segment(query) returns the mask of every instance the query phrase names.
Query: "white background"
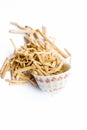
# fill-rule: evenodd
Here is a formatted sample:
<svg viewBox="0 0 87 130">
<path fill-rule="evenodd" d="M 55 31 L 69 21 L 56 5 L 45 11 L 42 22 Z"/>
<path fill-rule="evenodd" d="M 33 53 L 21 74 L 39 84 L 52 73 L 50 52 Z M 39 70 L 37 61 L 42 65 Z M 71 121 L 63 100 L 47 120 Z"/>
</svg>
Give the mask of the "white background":
<svg viewBox="0 0 87 130">
<path fill-rule="evenodd" d="M 27 86 L 9 86 L 4 80 L 0 79 L 0 130 L 87 130 L 87 57 L 87 46 L 86 48 L 87 40 L 87 0 L 35 0 L 0 0 L 0 69 L 6 56 L 12 53 L 12 46 L 9 39 L 13 38 L 14 42 L 17 35 L 14 36 L 8 33 L 9 29 L 14 28 L 10 24 L 11 21 L 15 21 L 22 25 L 29 25 L 33 27 L 40 27 L 43 25 L 47 26 L 49 34 L 56 37 L 59 45 L 63 44 L 63 45 L 69 49 L 72 54 L 72 71 L 70 79 L 68 83 L 65 88 L 60 91 L 56 94 L 51 94 L 45 93 L 29 85 Z M 16 42 L 17 46 L 19 45 L 21 40 L 18 35 L 18 42 Z"/>
</svg>

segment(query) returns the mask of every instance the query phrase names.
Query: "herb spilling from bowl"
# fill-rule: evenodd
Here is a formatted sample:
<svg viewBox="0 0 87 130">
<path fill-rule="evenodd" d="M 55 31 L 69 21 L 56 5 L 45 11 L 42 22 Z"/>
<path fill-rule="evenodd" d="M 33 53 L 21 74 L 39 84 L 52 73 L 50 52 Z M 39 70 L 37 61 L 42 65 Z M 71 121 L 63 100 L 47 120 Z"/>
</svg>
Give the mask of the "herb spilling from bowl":
<svg viewBox="0 0 87 130">
<path fill-rule="evenodd" d="M 33 86 L 37 86 L 36 80 L 34 79 L 33 75 L 44 76 L 48 76 L 57 75 L 66 71 L 67 69 L 64 65 L 67 58 L 71 56 L 71 55 L 67 49 L 65 49 L 66 54 L 58 48 L 47 36 L 46 33 L 46 27 L 42 26 L 42 31 L 41 31 L 38 29 L 34 29 L 28 26 L 23 27 L 18 24 L 13 22 L 12 24 L 18 27 L 18 30 L 11 30 L 8 32 L 12 33 L 16 33 L 20 34 L 23 33 L 24 35 L 25 44 L 19 48 L 16 48 L 16 47 L 12 39 L 11 40 L 12 43 L 14 48 L 14 52 L 12 56 L 7 57 L 0 71 L 1 78 L 4 78 L 7 71 L 10 71 L 11 75 L 11 79 L 6 79 L 9 83 L 14 84 L 26 83 L 29 81 Z"/>
</svg>

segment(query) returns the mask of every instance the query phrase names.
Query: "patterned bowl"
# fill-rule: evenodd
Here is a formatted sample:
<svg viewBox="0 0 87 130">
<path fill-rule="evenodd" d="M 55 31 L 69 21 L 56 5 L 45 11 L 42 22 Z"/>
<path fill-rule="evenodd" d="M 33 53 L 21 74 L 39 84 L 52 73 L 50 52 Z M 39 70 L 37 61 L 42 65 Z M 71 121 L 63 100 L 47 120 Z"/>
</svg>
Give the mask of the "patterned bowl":
<svg viewBox="0 0 87 130">
<path fill-rule="evenodd" d="M 65 70 L 63 73 L 57 75 L 47 76 L 42 76 L 34 75 L 34 77 L 39 87 L 42 91 L 50 91 L 50 92 L 60 89 L 64 87 L 69 76 L 71 67 L 70 64 L 66 64 L 64 65 L 66 69 Z"/>
</svg>

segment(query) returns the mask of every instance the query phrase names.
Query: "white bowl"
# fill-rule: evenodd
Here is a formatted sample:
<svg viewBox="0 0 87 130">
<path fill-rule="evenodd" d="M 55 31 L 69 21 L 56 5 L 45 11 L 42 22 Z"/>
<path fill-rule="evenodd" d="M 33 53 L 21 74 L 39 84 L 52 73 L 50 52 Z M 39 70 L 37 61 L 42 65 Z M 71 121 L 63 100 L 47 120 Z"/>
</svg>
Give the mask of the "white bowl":
<svg viewBox="0 0 87 130">
<path fill-rule="evenodd" d="M 71 67 L 70 64 L 65 64 L 67 68 L 66 71 L 62 73 L 57 75 L 47 76 L 42 76 L 34 75 L 34 77 L 40 89 L 44 91 L 54 91 L 62 88 L 65 87 L 66 82 L 69 76 Z"/>
</svg>

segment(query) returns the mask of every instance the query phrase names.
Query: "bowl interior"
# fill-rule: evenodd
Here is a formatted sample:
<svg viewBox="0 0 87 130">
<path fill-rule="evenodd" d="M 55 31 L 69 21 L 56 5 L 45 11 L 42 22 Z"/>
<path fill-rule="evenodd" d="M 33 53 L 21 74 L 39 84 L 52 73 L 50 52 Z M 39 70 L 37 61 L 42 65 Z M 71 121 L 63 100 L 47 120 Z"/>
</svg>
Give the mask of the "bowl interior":
<svg viewBox="0 0 87 130">
<path fill-rule="evenodd" d="M 70 64 L 64 64 L 62 67 L 63 72 L 64 72 L 68 71 L 71 67 Z"/>
</svg>

